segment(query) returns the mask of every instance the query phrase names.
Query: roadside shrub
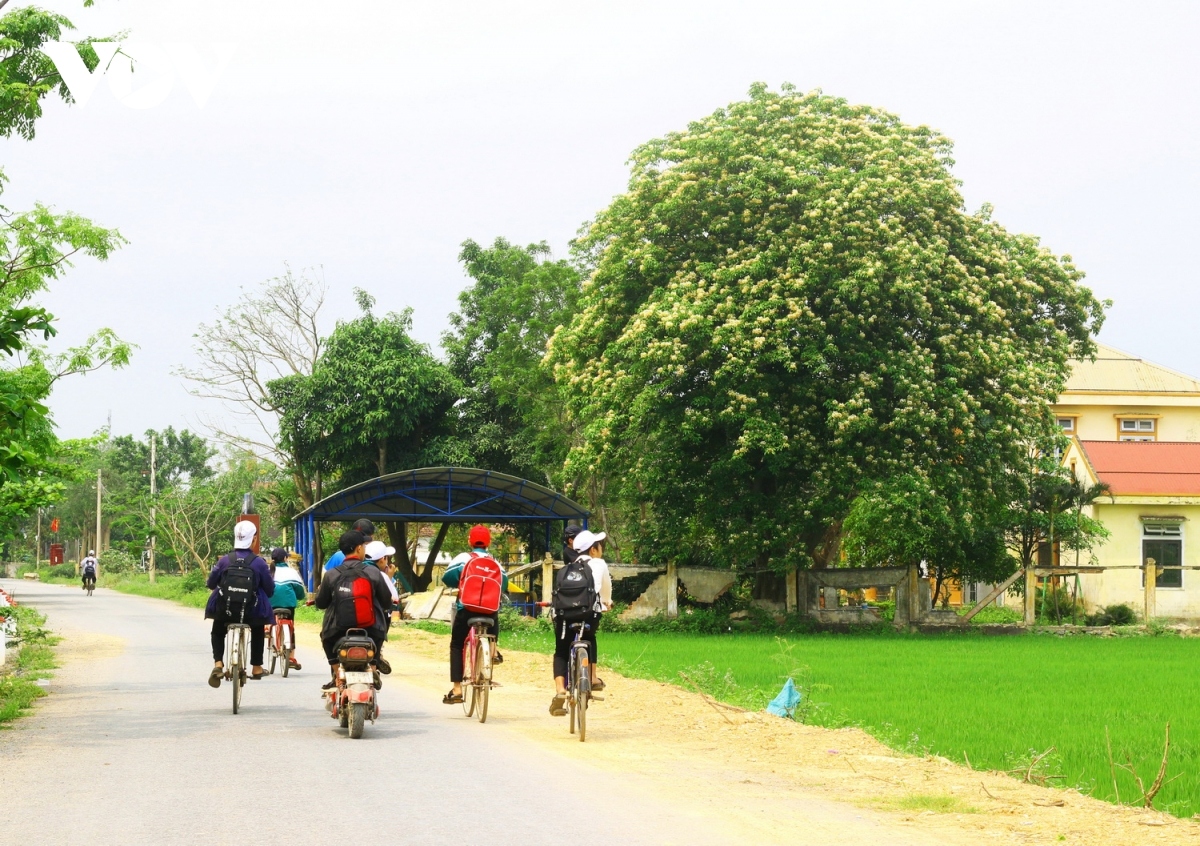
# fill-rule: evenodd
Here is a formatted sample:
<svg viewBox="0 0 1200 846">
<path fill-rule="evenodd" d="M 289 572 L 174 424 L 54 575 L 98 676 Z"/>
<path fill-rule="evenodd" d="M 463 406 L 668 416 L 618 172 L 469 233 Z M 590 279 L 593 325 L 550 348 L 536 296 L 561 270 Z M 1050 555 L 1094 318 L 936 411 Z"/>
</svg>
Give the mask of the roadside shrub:
<svg viewBox="0 0 1200 846">
<path fill-rule="evenodd" d="M 54 577 L 65 578 L 74 578 L 76 575 L 75 565 L 71 563 L 62 563 L 64 564 L 54 566 L 49 569 L 49 574 Z"/>
<path fill-rule="evenodd" d="M 100 554 L 100 573 L 117 574 L 124 574 L 136 572 L 138 567 L 138 560 L 124 549 L 116 548 L 111 548 Z"/>
<path fill-rule="evenodd" d="M 1085 622 L 1090 626 L 1123 626 L 1135 624 L 1137 619 L 1135 610 L 1127 604 L 1122 603 L 1108 606 L 1102 610 L 1088 616 Z"/>
<path fill-rule="evenodd" d="M 182 577 L 180 584 L 182 591 L 186 593 L 204 591 L 206 590 L 205 575 L 198 570 L 193 570 Z"/>
</svg>

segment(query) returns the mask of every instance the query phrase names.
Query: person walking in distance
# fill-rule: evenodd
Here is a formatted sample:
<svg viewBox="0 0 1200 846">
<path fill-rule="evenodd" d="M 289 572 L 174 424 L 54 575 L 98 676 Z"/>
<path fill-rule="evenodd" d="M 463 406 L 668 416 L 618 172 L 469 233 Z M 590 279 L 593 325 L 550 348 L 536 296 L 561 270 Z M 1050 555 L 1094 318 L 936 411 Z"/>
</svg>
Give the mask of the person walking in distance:
<svg viewBox="0 0 1200 846">
<path fill-rule="evenodd" d="M 206 605 L 205 618 L 212 620 L 211 637 L 214 665 L 209 677 L 209 686 L 219 688 L 224 671 L 223 661 L 225 639 L 230 622 L 244 623 L 250 626 L 251 679 L 258 680 L 265 675 L 262 667 L 265 641 L 265 627 L 274 620 L 270 600 L 275 590 L 274 580 L 266 561 L 251 551 L 258 528 L 250 521 L 239 521 L 234 528 L 234 551 L 219 560 L 207 578 L 207 586 L 212 592 Z"/>
<path fill-rule="evenodd" d="M 456 611 L 452 624 L 449 659 L 452 688 L 443 698 L 443 704 L 463 703 L 463 681 L 464 669 L 463 650 L 470 627 L 470 618 L 485 617 L 492 619 L 487 630 L 499 637 L 498 615 L 502 595 L 508 588 L 507 576 L 503 568 L 488 552 L 492 536 L 486 526 L 478 525 L 470 529 L 468 537 L 471 553 L 456 558 L 441 579 L 447 587 L 459 589 L 456 601 Z M 493 660 L 495 664 L 504 660 L 497 649 Z"/>
<path fill-rule="evenodd" d="M 552 606 L 555 614 L 555 649 L 553 663 L 556 691 L 550 706 L 550 714 L 561 717 L 567 713 L 565 705 L 568 695 L 566 684 L 571 644 L 575 637 L 570 624 L 583 622 L 587 627 L 582 636 L 588 645 L 588 659 L 592 690 L 598 692 L 604 689 L 604 682 L 595 676 L 598 653 L 596 633 L 602 613 L 612 606 L 612 581 L 610 571 L 603 557 L 603 546 L 607 534 L 582 530 L 575 536 L 573 545 L 578 557 L 565 565 L 556 576 Z"/>
</svg>

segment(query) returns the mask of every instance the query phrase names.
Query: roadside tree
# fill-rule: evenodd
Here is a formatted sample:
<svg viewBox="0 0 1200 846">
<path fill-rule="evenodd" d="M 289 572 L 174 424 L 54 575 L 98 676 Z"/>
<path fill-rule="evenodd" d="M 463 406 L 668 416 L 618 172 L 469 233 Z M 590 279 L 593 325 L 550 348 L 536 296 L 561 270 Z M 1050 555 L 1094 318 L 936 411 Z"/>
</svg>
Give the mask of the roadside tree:
<svg viewBox="0 0 1200 846">
<path fill-rule="evenodd" d="M 968 214 L 951 169 L 951 141 L 927 127 L 910 127 L 886 112 L 785 86 L 778 94 L 756 84 L 749 97 L 633 152 L 629 189 L 596 217 L 577 243 L 580 259 L 592 268 L 571 323 L 552 339 L 550 359 L 582 435 L 569 454 L 566 473 L 620 480 L 615 492 L 633 518 L 640 560 L 682 557 L 736 564 L 827 566 L 837 560 L 841 525 L 857 495 L 918 468 L 936 468 L 939 490 L 959 490 L 965 503 L 987 502 L 1031 441 L 1052 425 L 1047 408 L 1066 380 L 1069 358 L 1089 355 L 1104 311 L 1068 257 L 1055 256 L 1031 236 L 1012 234 L 990 219 L 990 209 Z"/>
</svg>

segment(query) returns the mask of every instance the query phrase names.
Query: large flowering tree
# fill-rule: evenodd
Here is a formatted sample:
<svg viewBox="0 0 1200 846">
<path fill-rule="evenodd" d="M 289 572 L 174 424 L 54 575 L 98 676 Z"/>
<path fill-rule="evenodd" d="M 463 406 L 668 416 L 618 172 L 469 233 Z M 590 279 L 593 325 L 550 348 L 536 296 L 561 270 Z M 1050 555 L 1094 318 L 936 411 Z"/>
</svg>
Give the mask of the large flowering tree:
<svg viewBox="0 0 1200 846">
<path fill-rule="evenodd" d="M 618 482 L 641 558 L 671 557 L 728 562 L 828 564 L 836 554 L 841 524 L 857 494 L 903 475 L 987 514 L 1004 497 L 1006 470 L 1049 424 L 1048 407 L 1066 380 L 1069 358 L 1088 355 L 1104 312 L 1070 261 L 1043 248 L 1036 237 L 1009 233 L 983 212 L 968 214 L 952 171 L 951 141 L 927 127 L 910 127 L 886 112 L 786 86 L 778 93 L 756 84 L 748 98 L 634 151 L 629 189 L 596 217 L 577 244 L 591 271 L 572 322 L 554 335 L 548 356 L 583 434 L 568 456 L 568 475 L 600 474 Z"/>
</svg>

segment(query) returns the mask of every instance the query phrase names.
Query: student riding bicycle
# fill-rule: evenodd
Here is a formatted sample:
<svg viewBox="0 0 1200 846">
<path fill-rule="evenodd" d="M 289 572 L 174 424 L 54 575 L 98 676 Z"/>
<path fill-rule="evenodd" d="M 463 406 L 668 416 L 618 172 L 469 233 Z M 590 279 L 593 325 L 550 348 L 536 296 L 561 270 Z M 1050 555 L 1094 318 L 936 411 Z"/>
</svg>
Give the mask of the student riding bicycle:
<svg viewBox="0 0 1200 846">
<path fill-rule="evenodd" d="M 350 530 L 339 537 L 339 549 L 344 555 L 342 562 L 324 575 L 315 597 L 315 606 L 325 612 L 321 633 L 322 644 L 331 669 L 331 680 L 321 689 L 328 690 L 336 686 L 336 675 L 339 662 L 337 655 L 337 643 L 353 628 L 364 629 L 376 646 L 376 658 L 374 664 L 385 675 L 392 670 L 380 653 L 390 625 L 391 595 L 386 584 L 385 577 L 378 568 L 365 562 L 365 537 L 361 531 Z M 377 687 L 382 683 L 376 678 Z"/>
<path fill-rule="evenodd" d="M 230 623 L 244 623 L 250 627 L 251 678 L 257 680 L 264 677 L 263 662 L 266 626 L 274 621 L 269 598 L 274 594 L 275 586 L 271 572 L 265 560 L 254 553 L 252 548 L 257 529 L 251 521 L 240 521 L 234 527 L 235 545 L 234 551 L 220 559 L 209 575 L 206 585 L 212 592 L 206 605 L 205 618 L 212 620 L 211 639 L 214 662 L 208 681 L 211 687 L 219 688 L 224 673 L 223 660 L 225 640 Z"/>
<path fill-rule="evenodd" d="M 295 607 L 306 598 L 307 593 L 300 576 L 290 565 L 290 559 L 294 555 L 297 560 L 301 557 L 282 548 L 274 548 L 271 553 L 272 563 L 270 567 L 275 585 L 275 590 L 271 597 L 271 606 L 276 619 L 294 620 Z M 294 657 L 288 660 L 290 668 L 297 670 L 303 669 L 300 664 Z"/>
<path fill-rule="evenodd" d="M 81 562 L 81 568 L 83 588 L 87 589 L 89 581 L 95 584 L 98 573 L 98 559 L 96 558 L 94 550 L 89 550 L 87 555 Z"/>
<path fill-rule="evenodd" d="M 507 575 L 488 551 L 492 537 L 486 526 L 478 525 L 470 529 L 467 540 L 472 551 L 456 557 L 441 579 L 447 587 L 459 589 L 450 642 L 450 677 L 453 688 L 442 698 L 445 705 L 463 703 L 462 685 L 464 672 L 463 649 L 470 627 L 469 622 L 471 618 L 487 617 L 491 620 L 487 628 L 495 637 L 499 635 L 498 614 L 502 594 L 508 589 Z M 502 663 L 503 659 L 497 649 L 493 657 L 493 663 Z M 468 604 L 464 605 L 464 591 L 469 591 Z M 477 584 L 481 586 L 480 592 L 471 587 Z"/>
<path fill-rule="evenodd" d="M 568 695 L 566 684 L 571 646 L 576 636 L 571 624 L 582 623 L 586 626 L 581 638 L 588 643 L 589 671 L 592 691 L 604 690 L 604 682 L 596 677 L 596 667 L 598 656 L 596 633 L 602 613 L 612 606 L 612 579 L 607 564 L 603 558 L 603 545 L 607 534 L 584 530 L 575 535 L 573 547 L 579 557 L 567 563 L 555 578 L 553 607 L 555 614 L 555 649 L 553 661 L 556 691 L 550 706 L 550 713 L 556 717 L 568 714 L 565 705 Z"/>
</svg>

